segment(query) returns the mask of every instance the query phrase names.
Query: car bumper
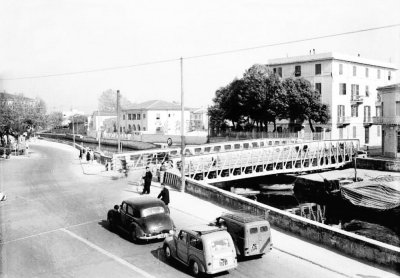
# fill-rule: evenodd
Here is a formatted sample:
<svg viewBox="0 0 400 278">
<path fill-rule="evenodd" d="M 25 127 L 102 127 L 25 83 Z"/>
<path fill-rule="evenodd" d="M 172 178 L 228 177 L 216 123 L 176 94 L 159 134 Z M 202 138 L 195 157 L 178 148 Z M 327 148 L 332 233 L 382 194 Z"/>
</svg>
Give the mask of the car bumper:
<svg viewBox="0 0 400 278">
<path fill-rule="evenodd" d="M 139 239 L 143 240 L 160 239 L 164 239 L 170 235 L 169 233 L 160 233 L 162 234 L 153 235 L 149 236 L 151 235 L 145 235 L 138 237 Z"/>
</svg>

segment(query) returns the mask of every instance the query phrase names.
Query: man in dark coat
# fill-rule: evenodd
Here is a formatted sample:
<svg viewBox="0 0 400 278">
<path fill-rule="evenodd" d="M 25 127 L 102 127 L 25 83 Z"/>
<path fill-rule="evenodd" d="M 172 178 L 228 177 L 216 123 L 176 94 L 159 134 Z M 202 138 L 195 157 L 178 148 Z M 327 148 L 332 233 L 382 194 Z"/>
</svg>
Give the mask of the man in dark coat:
<svg viewBox="0 0 400 278">
<path fill-rule="evenodd" d="M 166 185 L 162 184 L 162 189 L 159 195 L 158 196 L 159 200 L 161 197 L 161 199 L 165 204 L 165 205 L 169 206 L 168 205 L 170 201 L 169 194 L 169 190 L 164 186 Z"/>
<path fill-rule="evenodd" d="M 149 168 L 147 165 L 145 176 L 143 176 L 144 181 L 144 185 L 142 194 L 150 194 L 150 189 L 152 178 L 152 173 L 151 173 Z"/>
</svg>

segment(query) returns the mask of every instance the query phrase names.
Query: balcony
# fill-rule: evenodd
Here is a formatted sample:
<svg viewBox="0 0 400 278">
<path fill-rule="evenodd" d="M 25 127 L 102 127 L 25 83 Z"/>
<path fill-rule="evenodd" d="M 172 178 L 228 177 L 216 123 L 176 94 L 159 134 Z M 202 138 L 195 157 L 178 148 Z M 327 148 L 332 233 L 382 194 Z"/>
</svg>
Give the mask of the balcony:
<svg viewBox="0 0 400 278">
<path fill-rule="evenodd" d="M 382 101 L 378 100 L 375 102 L 375 106 L 377 107 L 381 107 L 382 105 Z"/>
<path fill-rule="evenodd" d="M 351 117 L 349 117 L 341 116 L 337 118 L 337 123 L 338 127 L 344 127 L 350 124 L 351 120 Z"/>
<path fill-rule="evenodd" d="M 380 117 L 373 117 L 373 124 L 380 125 L 400 125 L 400 116 L 383 117 L 379 116 Z"/>
<path fill-rule="evenodd" d="M 354 105 L 359 105 L 363 103 L 363 96 L 357 95 L 352 95 L 351 98 L 351 104 Z"/>
<path fill-rule="evenodd" d="M 370 117 L 364 117 L 363 122 L 364 127 L 368 127 L 372 125 L 373 124 L 373 120 L 372 117 L 368 116 Z"/>
</svg>

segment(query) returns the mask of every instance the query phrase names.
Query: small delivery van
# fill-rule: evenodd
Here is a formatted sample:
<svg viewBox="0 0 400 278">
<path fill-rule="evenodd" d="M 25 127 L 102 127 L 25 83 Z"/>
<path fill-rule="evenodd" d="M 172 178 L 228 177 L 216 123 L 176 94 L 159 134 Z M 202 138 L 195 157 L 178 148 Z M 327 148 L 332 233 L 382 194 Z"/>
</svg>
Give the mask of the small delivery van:
<svg viewBox="0 0 400 278">
<path fill-rule="evenodd" d="M 271 231 L 269 222 L 261 217 L 248 214 L 246 213 L 239 212 L 235 213 L 224 214 L 216 219 L 215 225 L 222 228 L 226 228 L 228 232 L 231 236 L 235 245 L 237 255 L 242 257 L 253 256 L 260 256 L 272 250 Z"/>
</svg>

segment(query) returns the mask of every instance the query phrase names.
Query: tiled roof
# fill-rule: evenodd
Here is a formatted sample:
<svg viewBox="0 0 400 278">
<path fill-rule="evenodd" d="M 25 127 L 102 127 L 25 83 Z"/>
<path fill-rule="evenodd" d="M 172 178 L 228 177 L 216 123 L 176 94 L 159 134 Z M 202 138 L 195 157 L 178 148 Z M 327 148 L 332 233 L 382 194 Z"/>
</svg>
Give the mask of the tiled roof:
<svg viewBox="0 0 400 278">
<path fill-rule="evenodd" d="M 181 105 L 178 103 L 173 103 L 161 100 L 149 100 L 151 101 L 146 101 L 138 104 L 134 104 L 129 106 L 122 110 L 181 110 Z M 188 110 L 187 106 L 186 108 L 185 106 L 185 110 Z"/>
</svg>

